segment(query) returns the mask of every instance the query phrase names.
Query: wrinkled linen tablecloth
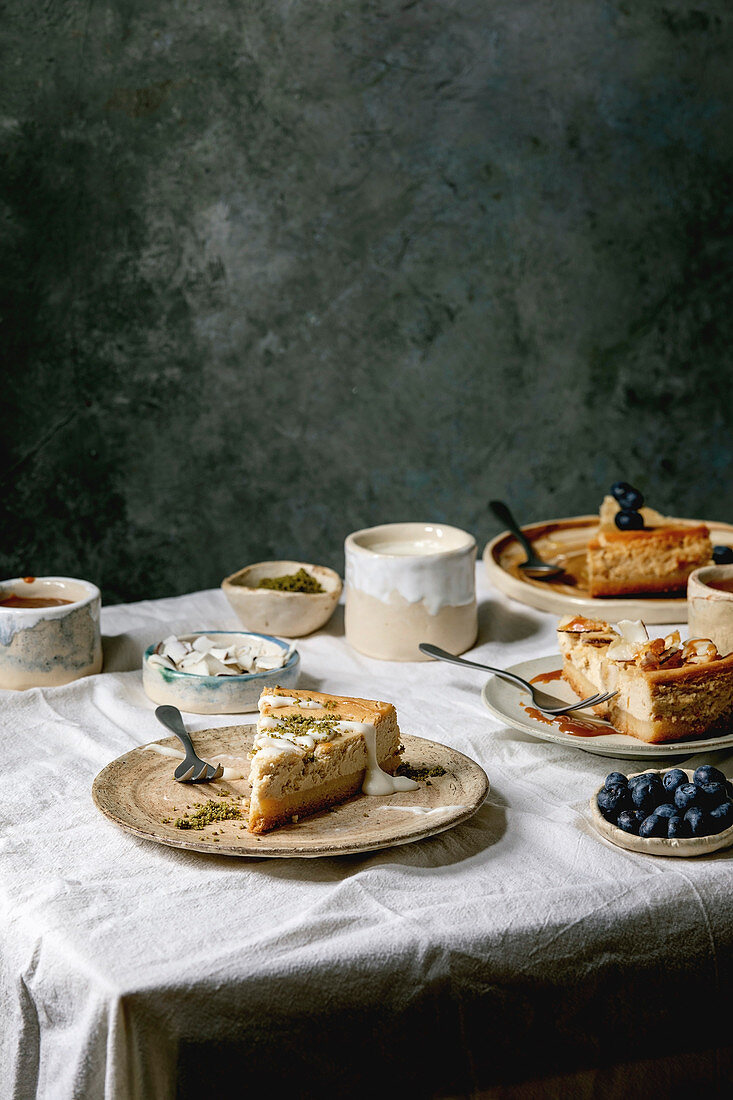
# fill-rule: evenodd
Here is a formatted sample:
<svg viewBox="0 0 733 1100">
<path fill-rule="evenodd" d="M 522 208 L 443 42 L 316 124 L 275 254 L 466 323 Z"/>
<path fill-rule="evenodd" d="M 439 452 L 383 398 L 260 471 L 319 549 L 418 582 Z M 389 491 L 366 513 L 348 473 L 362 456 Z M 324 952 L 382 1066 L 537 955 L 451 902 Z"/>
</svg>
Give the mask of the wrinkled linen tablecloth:
<svg viewBox="0 0 733 1100">
<path fill-rule="evenodd" d="M 323 631 L 301 641 L 302 687 L 394 701 L 402 731 L 451 745 L 480 762 L 492 783 L 488 800 L 469 822 L 427 840 L 364 855 L 308 860 L 242 860 L 191 853 L 140 840 L 102 817 L 91 801 L 91 782 L 104 765 L 132 748 L 165 736 L 141 687 L 140 658 L 145 646 L 171 633 L 239 627 L 222 593 L 215 591 L 103 609 L 105 671 L 62 688 L 0 693 L 0 931 L 2 1011 L 0 1094 L 3 1098 L 161 1098 L 199 1096 L 233 1085 L 235 1096 L 266 1087 L 269 1095 L 369 1095 L 401 1087 L 409 1096 L 613 1095 L 669 1095 L 689 1078 L 713 1094 L 731 1081 L 727 1027 L 716 997 L 728 994 L 733 944 L 733 863 L 728 851 L 700 860 L 661 859 L 629 853 L 602 841 L 591 825 L 587 800 L 610 770 L 638 771 L 634 764 L 552 744 L 502 726 L 480 701 L 484 674 L 438 663 L 386 663 L 358 655 L 344 641 L 342 608 Z M 555 617 L 514 603 L 490 588 L 479 564 L 480 635 L 472 656 L 500 667 L 555 651 Z M 189 716 L 192 730 L 233 723 L 232 717 Z M 732 774 L 728 754 L 686 757 L 685 766 L 712 761 Z"/>
</svg>

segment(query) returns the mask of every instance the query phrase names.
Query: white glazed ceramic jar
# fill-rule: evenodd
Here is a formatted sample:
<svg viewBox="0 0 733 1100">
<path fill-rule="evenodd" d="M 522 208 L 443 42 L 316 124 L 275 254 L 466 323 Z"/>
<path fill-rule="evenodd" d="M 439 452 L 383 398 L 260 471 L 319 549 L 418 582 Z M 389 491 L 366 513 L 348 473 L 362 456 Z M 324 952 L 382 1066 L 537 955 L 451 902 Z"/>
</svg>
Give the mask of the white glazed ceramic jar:
<svg viewBox="0 0 733 1100">
<path fill-rule="evenodd" d="M 16 578 L 0 582 L 0 687 L 19 690 L 34 687 L 59 686 L 100 671 L 103 661 L 100 627 L 101 594 L 97 586 L 87 581 L 65 577 L 41 577 L 37 578 Z"/>
<path fill-rule="evenodd" d="M 687 595 L 688 613 L 688 629 L 690 638 L 708 638 L 712 640 L 721 654 L 725 655 L 733 651 L 733 564 L 704 566 L 694 571 L 688 579 Z"/>
<path fill-rule="evenodd" d="M 477 634 L 477 613 L 475 593 L 476 542 L 473 536 L 457 528 L 442 524 L 414 523 L 393 523 L 352 532 L 345 541 L 345 632 L 347 641 L 358 651 L 372 657 L 400 661 L 428 660 L 417 648 L 420 641 L 436 644 L 454 653 L 462 653 L 474 644 Z"/>
</svg>

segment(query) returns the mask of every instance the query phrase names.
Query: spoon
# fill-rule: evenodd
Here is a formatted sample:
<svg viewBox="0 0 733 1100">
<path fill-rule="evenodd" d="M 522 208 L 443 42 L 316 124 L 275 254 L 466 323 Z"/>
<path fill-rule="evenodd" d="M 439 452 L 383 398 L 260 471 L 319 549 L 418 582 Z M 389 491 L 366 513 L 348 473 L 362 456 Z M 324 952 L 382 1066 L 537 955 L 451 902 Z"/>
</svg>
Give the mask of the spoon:
<svg viewBox="0 0 733 1100">
<path fill-rule="evenodd" d="M 527 556 L 526 561 L 519 564 L 519 569 L 528 576 L 534 579 L 551 579 L 560 575 L 564 572 L 563 567 L 545 561 L 536 553 L 506 504 L 500 501 L 490 500 L 489 506 L 499 520 L 504 523 L 523 548 Z"/>
</svg>

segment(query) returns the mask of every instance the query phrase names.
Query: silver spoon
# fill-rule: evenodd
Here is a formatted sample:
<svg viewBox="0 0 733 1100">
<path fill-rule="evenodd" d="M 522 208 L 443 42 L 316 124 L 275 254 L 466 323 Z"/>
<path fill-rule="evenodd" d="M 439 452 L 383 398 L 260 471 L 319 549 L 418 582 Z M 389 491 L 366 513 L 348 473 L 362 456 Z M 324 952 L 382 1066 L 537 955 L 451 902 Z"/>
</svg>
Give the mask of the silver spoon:
<svg viewBox="0 0 733 1100">
<path fill-rule="evenodd" d="M 460 657 L 429 643 L 420 643 L 418 647 L 427 656 L 459 665 L 489 671 L 523 688 L 529 692 L 536 707 L 545 713 L 556 716 L 580 709 L 593 707 L 615 696 L 618 692 L 597 693 L 578 702 L 572 703 L 565 702 L 544 692 L 531 683 L 510 672 L 488 666 Z"/>
<path fill-rule="evenodd" d="M 560 575 L 565 571 L 563 567 L 545 561 L 536 553 L 506 504 L 500 501 L 490 500 L 489 506 L 499 520 L 504 523 L 523 548 L 527 556 L 526 560 L 519 564 L 519 569 L 533 579 L 551 579 Z"/>
<path fill-rule="evenodd" d="M 192 781 L 197 782 L 205 782 L 220 778 L 224 772 L 221 764 L 214 766 L 201 759 L 196 753 L 190 737 L 184 726 L 181 712 L 173 705 L 164 705 L 156 707 L 155 716 L 163 725 L 177 736 L 186 750 L 186 756 L 174 771 L 174 778 L 180 782 Z"/>
</svg>

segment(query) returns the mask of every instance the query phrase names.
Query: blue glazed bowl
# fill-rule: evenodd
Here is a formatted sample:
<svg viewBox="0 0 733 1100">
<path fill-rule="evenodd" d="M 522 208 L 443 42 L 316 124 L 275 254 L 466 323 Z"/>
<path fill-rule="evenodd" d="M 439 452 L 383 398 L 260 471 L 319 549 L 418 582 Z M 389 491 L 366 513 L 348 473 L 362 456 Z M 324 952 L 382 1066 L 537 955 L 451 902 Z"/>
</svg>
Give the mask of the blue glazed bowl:
<svg viewBox="0 0 733 1100">
<path fill-rule="evenodd" d="M 256 711 L 262 689 L 274 686 L 296 687 L 300 669 L 300 656 L 296 649 L 285 664 L 277 669 L 232 676 L 208 676 L 150 665 L 149 658 L 161 643 L 157 642 L 145 649 L 142 666 L 143 686 L 148 697 L 155 703 L 173 705 L 184 711 L 202 714 L 226 714 Z M 242 631 L 200 631 L 179 636 L 184 640 L 191 641 L 202 635 L 216 639 L 226 645 L 239 639 L 252 638 L 263 639 L 276 644 L 286 652 L 291 646 L 281 639 L 268 635 Z"/>
</svg>

